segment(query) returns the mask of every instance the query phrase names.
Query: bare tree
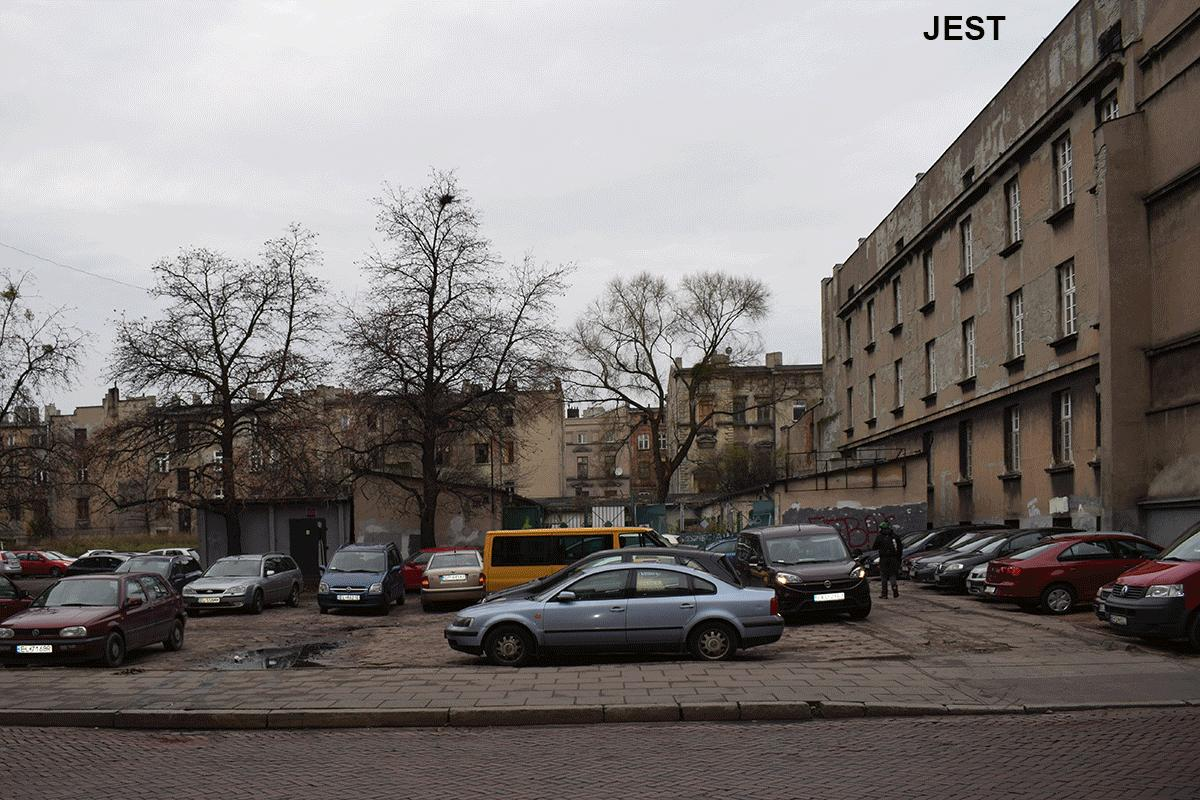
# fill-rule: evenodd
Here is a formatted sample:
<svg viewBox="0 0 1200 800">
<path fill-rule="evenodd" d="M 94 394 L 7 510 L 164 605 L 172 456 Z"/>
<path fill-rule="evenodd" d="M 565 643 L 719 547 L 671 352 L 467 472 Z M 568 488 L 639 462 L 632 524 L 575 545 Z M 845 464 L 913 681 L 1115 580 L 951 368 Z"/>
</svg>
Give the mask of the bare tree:
<svg viewBox="0 0 1200 800">
<path fill-rule="evenodd" d="M 464 483 L 463 466 L 446 457 L 456 446 L 479 437 L 489 442 L 518 392 L 544 387 L 558 373 L 560 336 L 554 328 L 555 299 L 563 292 L 570 267 L 539 265 L 528 257 L 514 267 L 501 262 L 480 232 L 477 212 L 452 173 L 434 172 L 428 185 L 416 190 L 391 189 L 378 201 L 377 229 L 386 240 L 386 248 L 372 253 L 365 259 L 372 286 L 346 314 L 343 346 L 351 384 L 367 394 L 376 429 L 358 445 L 358 475 L 389 479 L 412 498 L 420 515 L 422 546 L 433 546 L 439 497 Z M 395 466 L 410 459 L 418 463 L 412 471 Z"/>
<path fill-rule="evenodd" d="M 183 461 L 200 458 L 186 489 L 181 476 L 177 501 L 216 512 L 224 518 L 228 553 L 241 553 L 241 494 L 239 472 L 249 470 L 261 416 L 283 414 L 296 391 L 317 382 L 325 362 L 312 351 L 322 342 L 322 286 L 312 272 L 322 262 L 314 234 L 295 224 L 282 236 L 267 242 L 257 262 L 237 261 L 205 248 L 188 249 L 153 266 L 156 282 L 152 293 L 167 305 L 158 319 L 120 320 L 110 366 L 111 377 L 138 392 L 152 390 L 166 396 L 195 395 L 198 403 L 169 402 L 122 421 L 107 433 L 108 452 L 145 461 L 154 453 L 173 453 Z M 148 498 L 117 492 L 117 504 L 146 502 Z M 239 440 L 251 443 L 248 448 L 237 448 Z"/>
<path fill-rule="evenodd" d="M 614 278 L 574 325 L 571 337 L 574 367 L 571 380 L 575 392 L 595 400 L 615 400 L 631 408 L 631 425 L 649 424 L 658 502 L 667 500 L 672 476 L 685 461 L 699 432 L 719 415 L 732 415 L 732 409 L 713 407 L 701 410 L 699 399 L 714 376 L 724 367 L 746 362 L 757 349 L 757 335 L 746 326 L 766 318 L 770 291 L 762 281 L 718 272 L 704 272 L 684 277 L 673 289 L 665 279 L 644 272 L 629 278 Z M 674 402 L 686 412 L 686 419 L 669 424 L 668 402 Z M 680 368 L 686 358 L 694 363 L 687 369 Z M 672 396 L 673 386 L 683 394 Z"/>
</svg>

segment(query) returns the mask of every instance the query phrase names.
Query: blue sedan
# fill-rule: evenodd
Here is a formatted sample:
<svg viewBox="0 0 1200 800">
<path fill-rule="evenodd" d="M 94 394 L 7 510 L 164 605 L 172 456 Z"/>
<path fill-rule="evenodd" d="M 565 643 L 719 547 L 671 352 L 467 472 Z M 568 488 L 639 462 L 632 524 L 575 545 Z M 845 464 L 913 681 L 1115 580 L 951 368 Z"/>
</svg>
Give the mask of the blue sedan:
<svg viewBox="0 0 1200 800">
<path fill-rule="evenodd" d="M 575 650 L 606 652 L 629 651 L 687 651 L 700 660 L 717 661 L 732 658 L 736 650 L 775 642 L 781 637 L 784 625 L 773 589 L 737 587 L 710 574 L 678 565 L 621 563 L 599 568 L 559 581 L 529 599 L 505 598 L 465 609 L 444 631 L 451 649 L 485 657 L 494 664 L 517 667 L 529 663 L 538 653 Z"/>
</svg>

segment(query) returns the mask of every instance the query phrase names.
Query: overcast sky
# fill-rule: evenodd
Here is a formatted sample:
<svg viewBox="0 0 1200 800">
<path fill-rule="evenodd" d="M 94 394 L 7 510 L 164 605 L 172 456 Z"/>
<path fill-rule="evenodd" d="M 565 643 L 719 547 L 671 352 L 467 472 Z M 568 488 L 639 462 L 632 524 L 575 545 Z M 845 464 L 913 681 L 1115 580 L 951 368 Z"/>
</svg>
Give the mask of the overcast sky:
<svg viewBox="0 0 1200 800">
<path fill-rule="evenodd" d="M 819 361 L 819 281 L 871 230 L 1070 9 L 1068 0 L 957 2 L 662 2 L 314 3 L 7 2 L 0 4 L 0 242 L 131 284 L 149 285 L 151 264 L 184 246 L 203 245 L 248 259 L 293 219 L 319 232 L 326 256 L 324 275 L 335 291 L 350 294 L 361 286 L 357 263 L 376 238 L 371 200 L 383 184 L 420 185 L 431 167 L 453 168 L 482 212 L 484 229 L 501 255 L 578 263 L 577 282 L 561 307 L 566 324 L 613 275 L 645 269 L 670 275 L 717 267 L 764 278 L 774 289 L 772 320 L 761 330 L 767 350 L 782 350 L 790 363 Z M 52 397 L 61 408 L 100 402 L 113 318 L 152 310 L 143 291 L 73 272 L 0 247 L 0 268 L 35 276 L 39 305 L 69 305 L 75 323 L 92 334 L 89 364 L 77 387 Z M 928 42 L 922 37 L 935 13 L 1005 14 L 999 41 Z"/>
</svg>

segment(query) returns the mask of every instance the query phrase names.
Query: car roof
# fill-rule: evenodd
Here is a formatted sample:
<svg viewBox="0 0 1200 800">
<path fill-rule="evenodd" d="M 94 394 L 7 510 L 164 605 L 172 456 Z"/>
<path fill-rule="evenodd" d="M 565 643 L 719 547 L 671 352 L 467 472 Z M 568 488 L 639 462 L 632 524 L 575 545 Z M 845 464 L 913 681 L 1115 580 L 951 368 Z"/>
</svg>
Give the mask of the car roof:
<svg viewBox="0 0 1200 800">
<path fill-rule="evenodd" d="M 339 548 L 339 552 L 343 550 L 379 551 L 385 550 L 390 547 L 395 547 L 393 543 L 376 544 L 358 543 L 348 543 Z"/>
<path fill-rule="evenodd" d="M 622 561 L 603 565 L 590 570 L 585 574 L 590 575 L 622 569 L 634 569 L 643 570 L 666 569 L 675 570 L 706 579 L 716 578 L 722 582 L 731 585 L 728 580 L 716 574 L 696 569 L 679 564 L 667 564 L 656 562 L 626 562 Z"/>
<path fill-rule="evenodd" d="M 1080 531 L 1082 532 L 1061 533 L 1048 537 L 1056 541 L 1067 541 L 1084 540 L 1091 541 L 1115 539 L 1129 539 L 1153 543 L 1139 535 L 1127 532 L 1115 531 L 1089 532 Z"/>
<path fill-rule="evenodd" d="M 801 535 L 812 535 L 838 533 L 837 529 L 827 525 L 805 524 L 778 526 L 766 528 L 746 529 L 740 533 L 760 536 L 766 538 Z"/>
</svg>

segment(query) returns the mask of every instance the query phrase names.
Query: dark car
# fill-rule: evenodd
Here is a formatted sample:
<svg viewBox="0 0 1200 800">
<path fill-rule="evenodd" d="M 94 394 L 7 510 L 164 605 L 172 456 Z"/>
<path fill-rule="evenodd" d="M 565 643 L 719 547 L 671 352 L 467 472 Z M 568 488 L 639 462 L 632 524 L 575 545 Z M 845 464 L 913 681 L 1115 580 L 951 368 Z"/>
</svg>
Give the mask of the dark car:
<svg viewBox="0 0 1200 800">
<path fill-rule="evenodd" d="M 724 554 L 687 548 L 647 547 L 629 547 L 627 548 L 598 551 L 550 575 L 488 595 L 483 602 L 487 603 L 502 599 L 526 599 L 535 595 L 544 588 L 592 568 L 619 562 L 632 563 L 655 563 L 676 564 L 707 572 L 735 585 L 740 585 L 740 580 L 731 559 Z"/>
<path fill-rule="evenodd" d="M 130 553 L 109 553 L 105 554 L 81 557 L 70 564 L 66 571 L 67 576 L 95 574 L 113 574 L 124 562 L 138 554 Z"/>
<path fill-rule="evenodd" d="M 901 576 L 905 578 L 911 578 L 917 561 L 933 556 L 944 555 L 948 553 L 962 552 L 965 547 L 1000 530 L 999 528 L 975 530 L 961 533 L 939 548 L 928 548 L 919 552 L 905 552 L 901 562 Z"/>
<path fill-rule="evenodd" d="M 998 525 L 981 525 L 968 524 L 941 527 L 917 532 L 903 536 L 902 541 L 904 547 L 902 555 L 905 559 L 913 559 L 936 550 L 943 550 L 952 542 L 961 538 L 966 534 L 998 529 Z M 869 554 L 864 554 L 864 564 L 873 575 L 878 572 L 878 554 L 871 550 Z M 909 578 L 902 566 L 901 578 Z M 915 540 L 907 541 L 909 536 L 914 536 Z"/>
<path fill-rule="evenodd" d="M 876 548 L 861 552 L 857 557 L 859 563 L 866 568 L 869 576 L 878 576 L 880 557 Z M 900 538 L 901 548 L 901 554 L 909 552 L 909 548 L 915 545 L 922 540 L 928 538 L 930 531 L 923 530 L 905 534 Z"/>
<path fill-rule="evenodd" d="M 913 558 L 909 564 L 909 579 L 916 583 L 929 584 L 936 584 L 938 567 L 947 560 L 966 555 L 977 553 L 985 547 L 998 541 L 1003 535 L 1002 531 L 981 532 L 966 542 L 960 542 L 956 548 L 927 553 Z"/>
<path fill-rule="evenodd" d="M 185 556 L 136 555 L 126 560 L 115 569 L 115 574 L 146 572 L 156 574 L 164 578 L 176 594 L 181 594 L 184 586 L 201 577 L 204 573 L 199 564 L 193 557 Z"/>
<path fill-rule="evenodd" d="M 333 609 L 370 608 L 382 614 L 389 614 L 392 603 L 403 604 L 405 599 L 405 589 L 402 560 L 398 549 L 394 543 L 380 544 L 347 544 L 336 552 L 323 572 L 318 589 L 318 606 L 321 614 Z"/>
<path fill-rule="evenodd" d="M 61 579 L 44 591 L 29 608 L 0 623 L 0 663 L 24 665 L 84 661 L 100 661 L 110 667 L 120 666 L 129 651 L 159 643 L 171 652 L 183 646 L 185 618 L 181 599 L 158 574 L 137 574 L 80 576 Z"/>
<path fill-rule="evenodd" d="M 934 583 L 940 588 L 947 588 L 959 591 L 967 591 L 967 577 L 975 566 L 986 564 L 995 558 L 1004 558 L 1034 546 L 1055 533 L 1061 533 L 1061 530 L 1049 528 L 1011 530 L 997 536 L 981 547 L 959 555 L 952 555 L 941 559 L 936 568 Z"/>
<path fill-rule="evenodd" d="M 707 552 L 716 553 L 733 556 L 736 552 L 737 537 L 726 537 L 715 541 L 707 545 L 704 549 Z"/>
<path fill-rule="evenodd" d="M 742 531 L 738 537 L 735 565 L 742 583 L 747 586 L 766 586 L 776 590 L 781 613 L 786 617 L 794 618 L 804 613 L 828 611 L 848 612 L 852 619 L 865 619 L 871 611 L 870 590 L 865 568 L 857 563 L 837 530 L 831 527 L 815 525 L 793 525 Z"/>
<path fill-rule="evenodd" d="M 6 577 L 0 576 L 0 621 L 25 610 L 30 604 L 32 599 L 28 593 L 20 589 Z"/>
</svg>

